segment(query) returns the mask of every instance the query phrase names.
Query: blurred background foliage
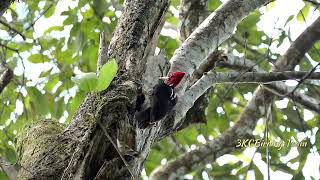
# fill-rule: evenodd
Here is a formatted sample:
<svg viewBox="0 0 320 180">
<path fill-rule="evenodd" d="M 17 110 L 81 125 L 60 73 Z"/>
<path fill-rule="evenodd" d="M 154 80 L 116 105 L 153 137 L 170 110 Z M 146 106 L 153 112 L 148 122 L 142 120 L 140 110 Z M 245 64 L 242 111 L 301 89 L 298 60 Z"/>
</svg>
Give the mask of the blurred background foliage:
<svg viewBox="0 0 320 180">
<path fill-rule="evenodd" d="M 78 88 L 71 78 L 84 73 L 95 71 L 97 58 L 100 32 L 105 31 L 108 44 L 112 38 L 112 34 L 123 9 L 124 0 L 66 0 L 62 1 L 52 0 L 33 0 L 13 3 L 1 18 L 0 27 L 0 54 L 2 59 L 7 62 L 14 71 L 15 77 L 0 96 L 0 156 L 12 164 L 16 164 L 15 143 L 15 138 L 25 124 L 39 117 L 43 117 L 68 124 L 85 96 L 85 92 Z M 297 0 L 301 7 L 289 16 L 266 24 L 264 16 L 273 10 L 278 5 L 274 2 L 266 7 L 252 13 L 239 24 L 233 37 L 221 45 L 220 49 L 250 59 L 267 71 L 272 68 L 272 64 L 288 47 L 290 43 L 297 35 L 291 35 L 292 28 L 299 26 L 305 27 L 320 13 L 313 4 Z M 214 85 L 214 92 L 206 111 L 206 124 L 194 125 L 164 139 L 153 146 L 142 174 L 144 178 L 158 166 L 215 138 L 235 123 L 239 115 L 252 95 L 256 85 L 221 85 Z M 271 164 L 271 170 L 287 173 L 287 177 L 298 179 L 307 176 L 309 171 L 302 169 L 314 168 L 319 170 L 320 161 L 318 152 L 320 148 L 319 116 L 299 106 L 284 97 L 275 102 L 272 106 L 272 119 L 269 123 L 269 137 L 274 140 L 290 140 L 300 141 L 304 139 L 309 142 L 307 148 L 270 148 Z M 183 178 L 187 179 L 241 179 L 250 178 L 262 179 L 267 171 L 260 166 L 266 162 L 266 148 L 247 148 L 243 154 L 244 148 L 230 155 L 226 155 L 203 167 L 199 167 Z M 163 30 L 159 39 L 157 51 L 161 50 L 169 60 L 180 43 L 178 33 L 179 23 L 179 0 L 172 0 Z M 297 69 L 304 70 L 309 70 L 320 60 L 319 41 L 308 53 Z M 308 82 L 300 86 L 299 91 L 316 98 L 320 98 L 320 89 L 318 84 Z M 259 138 L 264 137 L 265 123 L 265 117 L 261 117 L 254 133 Z M 218 0 L 209 0 L 208 9 L 212 12 L 222 3 Z M 258 27 L 262 21 L 267 26 L 272 25 L 272 33 Z M 312 167 L 306 162 L 311 160 L 311 166 L 315 157 L 317 166 Z M 260 164 L 253 160 L 253 154 L 261 160 Z M 0 179 L 6 179 L 6 175 L 0 170 Z M 319 173 L 315 173 L 311 179 L 319 178 Z M 223 71 L 228 69 L 217 69 Z"/>
</svg>

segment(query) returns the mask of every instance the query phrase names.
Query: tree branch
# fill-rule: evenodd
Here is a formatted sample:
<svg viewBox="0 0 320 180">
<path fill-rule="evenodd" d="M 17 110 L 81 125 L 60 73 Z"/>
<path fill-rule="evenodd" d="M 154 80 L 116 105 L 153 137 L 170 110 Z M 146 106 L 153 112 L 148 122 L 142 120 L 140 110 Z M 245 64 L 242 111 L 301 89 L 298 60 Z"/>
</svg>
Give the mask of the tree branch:
<svg viewBox="0 0 320 180">
<path fill-rule="evenodd" d="M 112 179 L 130 179 L 131 175 L 112 144 L 105 140 L 104 134 L 100 128 L 97 128 L 97 121 L 100 121 L 117 145 L 122 155 L 132 170 L 133 176 L 139 176 L 156 132 L 155 130 L 144 130 L 136 129 L 134 120 L 135 106 L 138 91 L 145 67 L 146 60 L 152 50 L 152 43 L 153 39 L 157 39 L 157 30 L 167 11 L 169 5 L 167 0 L 133 0 L 126 1 L 124 10 L 119 20 L 112 39 L 109 46 L 108 55 L 109 58 L 115 58 L 119 66 L 117 75 L 107 90 L 99 93 L 95 92 L 89 93 L 72 119 L 72 122 L 61 132 L 52 135 L 49 140 L 44 143 L 45 147 L 40 143 L 31 147 L 24 143 L 23 139 L 19 141 L 21 152 L 18 156 L 22 161 L 22 165 L 31 170 L 35 174 L 30 174 L 24 171 L 19 171 L 21 179 L 45 179 L 51 177 L 66 179 L 93 179 L 97 177 Z M 136 156 L 131 156 L 127 154 L 126 147 L 140 153 Z M 113 171 L 109 171 L 111 164 L 112 163 Z M 44 150 L 39 153 L 31 153 L 38 152 L 38 149 Z M 41 125 L 41 128 L 45 130 L 45 126 Z M 33 139 L 28 136 L 24 139 Z M 33 143 L 38 141 L 32 140 Z M 46 136 L 45 132 L 42 135 Z M 25 148 L 29 150 L 24 151 Z"/>
<path fill-rule="evenodd" d="M 201 146 L 196 149 L 181 155 L 177 159 L 169 161 L 169 162 L 155 170 L 149 179 L 164 179 L 174 177 L 178 174 L 184 174 L 191 170 L 195 166 L 215 161 L 219 157 L 227 153 L 230 153 L 236 150 L 235 145 L 237 139 L 251 137 L 257 121 L 265 112 L 262 111 L 264 105 L 273 101 L 273 94 L 261 88 L 257 88 L 254 93 L 252 100 L 247 105 L 240 116 L 239 116 L 236 124 L 232 127 L 228 129 L 221 135 L 213 141 L 211 141 L 202 146 Z M 294 68 L 294 66 L 298 64 L 303 56 L 320 37 L 320 16 L 316 21 L 303 32 L 292 44 L 286 52 L 277 62 L 277 68 L 280 70 L 290 70 Z"/>
<path fill-rule="evenodd" d="M 4 171 L 7 176 L 8 176 L 9 180 L 16 180 L 17 178 L 18 172 L 14 166 L 15 165 L 13 165 L 9 162 L 3 158 L 0 158 L 0 168 Z"/>
<path fill-rule="evenodd" d="M 316 6 L 319 6 L 320 4 L 320 2 L 319 2 L 312 0 L 303 0 L 304 2 L 308 2 Z"/>
<path fill-rule="evenodd" d="M 4 20 L 0 19 L 0 24 L 4 25 L 6 27 L 10 30 L 17 34 L 18 34 L 24 39 L 22 40 L 26 40 L 26 37 L 22 34 L 23 33 L 19 31 L 6 22 Z"/>
<path fill-rule="evenodd" d="M 228 1 L 220 7 L 214 12 L 204 21 L 201 24 L 184 42 L 175 52 L 173 56 L 170 61 L 172 65 L 169 73 L 176 71 L 182 71 L 192 75 L 195 69 L 198 68 L 202 61 L 207 58 L 209 54 L 215 50 L 218 46 L 218 45 L 231 36 L 234 29 L 239 22 L 251 12 L 259 7 L 265 5 L 272 0 L 258 0 L 254 1 L 250 0 L 235 0 L 233 1 Z M 180 112 L 176 111 L 175 118 L 175 125 L 179 123 L 184 116 L 192 105 L 185 108 Z M 178 102 L 177 106 L 181 107 L 181 103 Z M 185 92 L 182 91 L 177 94 L 182 94 Z M 183 85 L 187 86 L 188 82 Z M 189 102 L 189 105 L 194 103 Z"/>
<path fill-rule="evenodd" d="M 182 71 L 188 73 L 190 76 L 193 72 L 209 54 L 215 50 L 218 46 L 221 43 L 231 36 L 234 29 L 239 22 L 251 12 L 260 7 L 266 4 L 272 0 L 234 0 L 232 1 L 228 1 L 207 17 L 201 24 L 184 42 L 175 52 L 173 56 L 170 61 L 172 65 L 170 71 L 170 72 L 177 71 Z"/>
<path fill-rule="evenodd" d="M 180 40 L 181 42 L 185 41 L 190 34 L 199 26 L 208 15 L 208 0 L 181 0 L 179 19 L 180 19 Z M 188 110 L 185 121 L 184 126 L 185 127 L 193 123 L 205 123 L 206 121 L 205 114 L 205 110 L 209 103 L 210 98 L 212 94 L 212 88 L 210 88 L 200 97 L 195 102 L 193 107 Z M 202 76 L 203 72 L 206 72 L 210 70 L 209 68 L 203 68 L 200 70 L 194 72 L 200 73 L 199 77 L 193 76 L 192 78 L 197 80 Z"/>
<path fill-rule="evenodd" d="M 278 96 L 283 97 L 283 95 L 288 94 L 288 97 L 306 108 L 311 110 L 319 114 L 320 114 L 320 105 L 317 100 L 309 96 L 296 91 L 292 94 L 293 87 L 289 87 L 282 82 L 271 82 L 273 83 L 265 84 L 264 86 L 265 88 L 274 94 Z M 236 69 L 243 72 L 251 71 L 260 72 L 265 72 L 265 71 L 261 69 L 255 64 L 249 60 L 229 54 L 227 56 L 227 61 L 221 61 L 216 64 L 217 67 L 225 67 L 233 69 Z"/>
<path fill-rule="evenodd" d="M 179 15 L 180 23 L 180 40 L 181 42 L 185 41 L 192 32 L 197 28 L 199 24 L 201 24 L 208 14 L 208 0 L 182 0 L 181 2 Z"/>
<path fill-rule="evenodd" d="M 202 86 L 198 88 L 200 89 L 205 89 L 209 88 L 212 84 L 221 83 L 257 83 L 268 84 L 276 81 L 291 80 L 304 79 L 308 74 L 309 76 L 305 79 L 316 79 L 320 80 L 320 72 L 315 72 L 309 75 L 309 71 L 293 71 L 271 72 L 247 72 L 243 73 L 233 72 L 218 72 L 210 71 L 210 72 L 204 75 L 198 82 L 193 85 L 196 86 Z"/>
</svg>

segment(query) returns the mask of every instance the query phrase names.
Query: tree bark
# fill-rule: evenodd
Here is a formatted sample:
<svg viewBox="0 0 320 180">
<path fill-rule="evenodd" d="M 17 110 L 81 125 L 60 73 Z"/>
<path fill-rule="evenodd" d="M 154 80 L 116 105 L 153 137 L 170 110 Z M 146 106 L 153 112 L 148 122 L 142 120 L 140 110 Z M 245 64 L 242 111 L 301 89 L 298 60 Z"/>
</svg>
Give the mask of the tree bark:
<svg viewBox="0 0 320 180">
<path fill-rule="evenodd" d="M 183 0 L 181 1 L 179 17 L 180 21 L 180 42 L 184 42 L 190 35 L 203 21 L 208 15 L 208 0 Z M 212 87 L 200 97 L 195 102 L 193 107 L 188 110 L 184 124 L 182 125 L 183 129 L 191 124 L 198 123 L 206 123 L 206 119 L 205 110 L 208 105 L 212 92 Z M 201 77 L 201 76 L 197 78 L 199 79 Z"/>
<path fill-rule="evenodd" d="M 17 143 L 19 163 L 23 167 L 19 173 L 19 179 L 138 179 L 151 145 L 162 137 L 163 132 L 168 130 L 172 132 L 172 122 L 161 121 L 153 127 L 141 130 L 136 127 L 134 119 L 136 108 L 142 104 L 137 104 L 137 97 L 142 94 L 142 75 L 144 74 L 146 61 L 152 55 L 168 6 L 168 0 L 128 0 L 108 49 L 108 58 L 115 58 L 119 66 L 119 70 L 117 76 L 107 90 L 101 93 L 92 92 L 87 96 L 68 126 L 64 127 L 52 121 L 36 121 L 24 130 Z M 216 12 L 209 16 L 181 46 L 176 52 L 172 60 L 171 71 L 180 70 L 191 74 L 207 55 L 217 47 L 221 42 L 229 37 L 238 23 L 252 11 L 270 1 L 268 0 L 235 0 L 229 1 Z M 192 105 L 176 111 L 179 116 L 178 122 Z"/>
<path fill-rule="evenodd" d="M 13 71 L 9 68 L 5 62 L 2 62 L 0 65 L 0 94 L 1 94 L 3 90 L 9 83 L 13 77 Z"/>
<path fill-rule="evenodd" d="M 135 102 L 138 90 L 141 85 L 140 80 L 144 71 L 146 59 L 152 49 L 152 41 L 158 37 L 157 29 L 161 23 L 167 10 L 168 5 L 168 1 L 164 0 L 133 0 L 131 1 L 126 1 L 125 9 L 120 19 L 109 47 L 108 56 L 116 59 L 119 65 L 118 75 L 110 86 L 105 92 L 99 93 L 91 93 L 87 96 L 75 115 L 72 120 L 71 124 L 66 128 L 57 128 L 59 124 L 54 124 L 53 122 L 39 121 L 24 130 L 26 134 L 18 139 L 18 151 L 19 163 L 24 167 L 19 173 L 19 179 L 106 179 L 130 179 L 133 175 L 136 180 L 142 170 L 142 166 L 150 146 L 145 143 L 152 143 L 144 139 L 150 130 L 142 131 L 136 129 L 132 121 L 135 110 Z M 130 166 L 126 167 L 111 142 L 106 139 L 105 135 L 97 125 L 97 121 L 100 121 L 111 136 L 114 142 L 118 140 L 124 145 L 131 146 L 132 149 L 139 152 L 139 155 L 134 157 L 128 156 L 125 157 Z M 132 170 L 132 176 L 128 170 L 129 168 Z"/>
<path fill-rule="evenodd" d="M 149 179 L 156 180 L 174 178 L 181 174 L 185 174 L 200 165 L 203 165 L 214 162 L 217 158 L 227 153 L 233 152 L 237 150 L 236 145 L 236 140 L 239 139 L 254 138 L 252 133 L 256 126 L 258 119 L 266 114 L 265 107 L 273 101 L 274 97 L 273 93 L 263 88 L 258 87 L 255 91 L 253 97 L 241 113 L 235 125 L 227 130 L 221 135 L 213 141 L 211 141 L 202 146 L 201 146 L 196 149 L 181 155 L 177 158 L 168 162 L 154 171 Z M 320 16 L 316 21 L 303 32 L 292 44 L 283 56 L 276 63 L 277 70 L 292 70 L 301 60 L 304 55 L 313 45 L 316 41 L 320 39 Z M 206 89 L 202 89 L 203 93 Z M 193 95 L 194 98 L 196 95 Z"/>
</svg>

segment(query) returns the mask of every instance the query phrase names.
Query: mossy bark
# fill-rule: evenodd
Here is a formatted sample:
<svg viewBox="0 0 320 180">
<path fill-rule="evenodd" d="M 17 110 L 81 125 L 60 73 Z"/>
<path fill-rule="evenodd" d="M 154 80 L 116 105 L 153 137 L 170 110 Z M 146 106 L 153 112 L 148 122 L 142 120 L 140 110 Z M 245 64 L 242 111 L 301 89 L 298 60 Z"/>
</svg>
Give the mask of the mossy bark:
<svg viewBox="0 0 320 180">
<path fill-rule="evenodd" d="M 19 179 L 138 179 L 151 144 L 156 136 L 156 129 L 142 130 L 137 129 L 134 122 L 134 118 L 136 103 L 136 99 L 141 90 L 142 85 L 141 81 L 145 68 L 147 57 L 154 54 L 155 43 L 159 34 L 159 29 L 163 22 L 168 6 L 168 0 L 135 0 L 131 1 L 126 1 L 126 5 L 123 13 L 120 19 L 109 48 L 108 57 L 117 59 L 119 70 L 117 76 L 105 92 L 97 93 L 89 93 L 77 111 L 68 127 L 64 128 L 52 121 L 41 121 L 34 123 L 27 127 L 19 137 L 17 149 L 19 162 L 22 167 L 19 173 Z M 96 123 L 100 122 L 110 135 L 113 142 L 117 143 L 117 148 L 128 163 L 130 167 L 127 167 L 112 143 L 108 139 L 106 135 Z M 135 156 L 128 155 L 131 151 L 135 151 Z M 132 169 L 130 173 L 128 169 Z"/>
</svg>

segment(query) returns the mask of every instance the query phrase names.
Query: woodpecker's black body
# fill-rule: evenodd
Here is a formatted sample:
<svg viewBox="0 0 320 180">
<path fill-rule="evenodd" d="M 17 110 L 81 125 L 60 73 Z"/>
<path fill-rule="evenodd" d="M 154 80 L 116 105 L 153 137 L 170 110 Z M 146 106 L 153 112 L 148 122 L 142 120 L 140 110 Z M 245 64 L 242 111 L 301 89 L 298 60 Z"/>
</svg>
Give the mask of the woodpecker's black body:
<svg viewBox="0 0 320 180">
<path fill-rule="evenodd" d="M 173 108 L 177 102 L 177 96 L 175 95 L 174 88 L 173 86 L 170 86 L 163 82 L 158 83 L 153 89 L 153 91 L 150 104 L 151 106 L 144 110 L 137 113 L 136 115 L 136 119 L 138 123 L 139 128 L 145 128 L 151 125 L 165 117 Z"/>
</svg>

